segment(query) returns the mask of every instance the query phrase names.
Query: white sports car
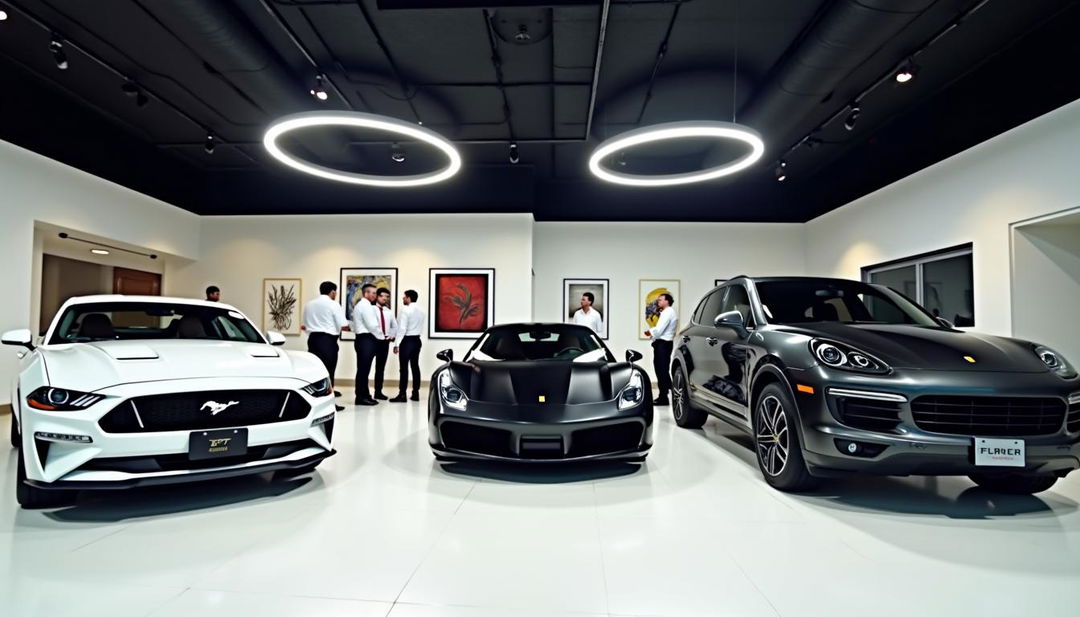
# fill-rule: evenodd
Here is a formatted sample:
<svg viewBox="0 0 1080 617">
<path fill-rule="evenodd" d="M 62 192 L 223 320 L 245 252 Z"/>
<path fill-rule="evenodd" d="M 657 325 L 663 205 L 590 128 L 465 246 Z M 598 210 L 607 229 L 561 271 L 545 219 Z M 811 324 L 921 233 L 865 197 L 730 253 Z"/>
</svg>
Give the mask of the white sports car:
<svg viewBox="0 0 1080 617">
<path fill-rule="evenodd" d="M 276 471 L 305 474 L 334 453 L 331 439 L 336 411 L 327 369 L 311 354 L 280 349 L 285 337 L 273 331 L 264 337 L 244 315 L 229 305 L 179 298 L 124 296 L 91 296 L 71 299 L 62 306 L 40 345 L 35 347 L 29 329 L 3 333 L 2 343 L 24 347 L 21 370 L 12 387 L 12 445 L 22 449 L 18 462 L 17 499 L 24 508 L 53 507 L 70 502 L 78 489 L 120 488 L 191 481 Z"/>
</svg>

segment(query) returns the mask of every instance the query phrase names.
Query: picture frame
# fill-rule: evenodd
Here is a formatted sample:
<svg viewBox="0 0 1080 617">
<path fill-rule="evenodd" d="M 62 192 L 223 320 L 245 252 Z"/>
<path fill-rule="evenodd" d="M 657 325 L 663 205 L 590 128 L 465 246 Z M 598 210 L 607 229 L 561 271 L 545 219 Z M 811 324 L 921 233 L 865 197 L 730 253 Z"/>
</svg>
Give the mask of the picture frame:
<svg viewBox="0 0 1080 617">
<path fill-rule="evenodd" d="M 718 278 L 714 280 L 714 288 L 719 286 L 728 281 L 730 279 L 726 279 Z"/>
<path fill-rule="evenodd" d="M 637 310 L 639 318 L 638 338 L 646 341 L 649 337 L 645 336 L 644 332 L 655 326 L 660 313 L 656 304 L 657 298 L 663 293 L 669 293 L 674 297 L 676 314 L 678 315 L 681 300 L 681 281 L 677 279 L 639 279 L 638 306 Z"/>
<path fill-rule="evenodd" d="M 390 290 L 391 297 L 389 307 L 396 315 L 396 304 L 398 296 L 398 267 L 342 267 L 340 273 L 338 299 L 345 310 L 346 317 L 351 323 L 353 307 L 362 296 L 361 292 L 363 285 L 371 283 L 377 287 L 384 287 Z M 342 331 L 340 340 L 354 340 L 355 336 L 352 332 Z"/>
<path fill-rule="evenodd" d="M 474 339 L 494 323 L 495 268 L 429 268 L 429 339 Z"/>
<path fill-rule="evenodd" d="M 279 278 L 264 278 L 262 292 L 262 329 L 264 333 L 273 330 L 287 336 L 297 336 L 301 335 L 303 290 L 302 279 L 295 278 L 277 277 Z"/>
<path fill-rule="evenodd" d="M 603 278 L 563 278 L 563 299 L 562 322 L 567 323 L 573 323 L 574 315 L 580 308 L 580 299 L 585 292 L 591 292 L 595 298 L 592 309 L 598 313 L 602 320 L 602 329 L 597 334 L 601 339 L 608 340 L 610 331 L 609 320 L 610 307 L 609 296 L 609 279 Z"/>
</svg>

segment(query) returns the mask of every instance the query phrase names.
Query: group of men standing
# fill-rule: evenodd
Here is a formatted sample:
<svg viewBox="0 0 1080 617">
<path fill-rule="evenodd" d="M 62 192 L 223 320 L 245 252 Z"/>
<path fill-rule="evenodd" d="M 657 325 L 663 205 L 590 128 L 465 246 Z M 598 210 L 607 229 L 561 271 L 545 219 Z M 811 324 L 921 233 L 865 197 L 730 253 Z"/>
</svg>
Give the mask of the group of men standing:
<svg viewBox="0 0 1080 617">
<path fill-rule="evenodd" d="M 342 331 L 351 331 L 355 335 L 354 348 L 357 356 L 356 391 L 355 405 L 374 406 L 381 400 L 398 403 L 406 402 L 409 389 L 409 369 L 412 373 L 411 400 L 418 401 L 421 382 L 419 356 L 422 345 L 421 336 L 426 324 L 426 316 L 417 304 L 418 294 L 415 290 L 407 290 L 402 297 L 402 309 L 397 317 L 389 307 L 391 291 L 366 283 L 361 289 L 361 297 L 354 306 L 351 320 L 346 318 L 345 309 L 337 300 L 338 289 L 335 283 L 327 281 L 320 284 L 320 296 L 306 304 L 304 309 L 302 329 L 308 333 L 308 350 L 322 360 L 333 382 L 338 356 L 338 340 Z M 399 391 L 396 397 L 388 398 L 383 392 L 385 368 L 391 348 L 400 357 Z M 374 394 L 369 385 L 369 376 L 374 365 Z"/>
</svg>

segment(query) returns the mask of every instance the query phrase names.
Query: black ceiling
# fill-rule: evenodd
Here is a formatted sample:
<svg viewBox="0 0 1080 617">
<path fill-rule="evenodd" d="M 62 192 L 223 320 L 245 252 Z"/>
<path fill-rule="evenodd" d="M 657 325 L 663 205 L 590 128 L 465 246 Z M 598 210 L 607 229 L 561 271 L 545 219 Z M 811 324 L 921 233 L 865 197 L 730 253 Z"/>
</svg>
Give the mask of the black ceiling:
<svg viewBox="0 0 1080 617">
<path fill-rule="evenodd" d="M 494 0 L 498 6 L 468 0 L 0 0 L 10 18 L 0 22 L 0 138 L 202 214 L 422 212 L 531 212 L 540 220 L 805 221 L 1080 97 L 1075 67 L 1080 57 L 1080 2 L 1065 0 L 640 0 L 543 2 Z M 273 119 L 288 112 L 348 108 L 419 121 L 458 143 L 466 165 L 459 176 L 444 184 L 418 189 L 372 189 L 312 179 L 275 163 L 261 148 L 261 134 Z M 586 158 L 600 141 L 633 127 L 674 120 L 731 120 L 733 116 L 765 136 L 767 158 L 738 176 L 684 188 L 620 189 L 593 178 L 586 172 Z M 416 173 L 432 162 L 421 148 L 405 142 L 406 162 L 392 163 L 388 138 L 330 130 L 295 140 L 305 155 L 339 167 L 391 173 Z M 697 144 L 626 154 L 625 167 L 642 172 L 692 168 L 714 153 Z M 866 90 L 963 15 L 969 15 L 914 57 L 918 77 L 902 87 L 890 79 Z M 308 93 L 320 71 L 328 77 L 329 101 L 319 102 Z M 844 129 L 846 107 L 864 91 L 855 130 Z M 53 37 L 62 44 L 69 68 L 60 71 L 49 47 Z M 127 78 L 146 94 L 146 105 L 121 90 Z M 788 181 L 776 182 L 773 165 L 783 156 L 788 162 Z M 508 143 L 520 144 L 520 164 L 508 162 Z M 212 155 L 203 150 L 207 130 L 218 138 Z M 601 30 L 604 40 L 598 72 L 596 62 Z"/>
</svg>

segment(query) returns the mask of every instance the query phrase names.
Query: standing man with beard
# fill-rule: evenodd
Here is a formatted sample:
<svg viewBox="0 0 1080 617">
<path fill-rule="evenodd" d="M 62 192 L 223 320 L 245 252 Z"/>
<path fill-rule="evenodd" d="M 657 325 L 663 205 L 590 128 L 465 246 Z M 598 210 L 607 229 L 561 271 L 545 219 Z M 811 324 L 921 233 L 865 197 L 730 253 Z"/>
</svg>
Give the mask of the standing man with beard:
<svg viewBox="0 0 1080 617">
<path fill-rule="evenodd" d="M 350 329 L 343 308 L 337 301 L 337 285 L 329 280 L 320 284 L 320 296 L 304 305 L 302 330 L 308 333 L 308 351 L 319 358 L 327 369 L 332 386 L 334 383 L 339 350 L 338 341 L 342 329 Z M 337 411 L 345 410 L 343 406 L 335 405 Z"/>
<path fill-rule="evenodd" d="M 656 326 L 643 332 L 646 336 L 652 339 L 652 343 L 654 358 L 654 367 L 660 396 L 654 401 L 654 405 L 665 406 L 669 404 L 668 393 L 671 387 L 670 365 L 673 348 L 673 340 L 677 331 L 678 319 L 673 306 L 675 300 L 671 294 L 663 292 L 657 300 L 660 313 Z"/>
<path fill-rule="evenodd" d="M 421 377 L 419 363 L 420 351 L 422 346 L 421 335 L 424 330 L 426 322 L 425 312 L 417 306 L 418 294 L 415 290 L 406 290 L 402 300 L 403 307 L 400 312 L 400 317 L 394 345 L 394 353 L 399 355 L 399 394 L 389 402 L 406 402 L 406 396 L 409 385 L 409 371 L 411 367 L 413 378 L 411 400 L 419 402 L 419 391 L 421 384 Z"/>
<path fill-rule="evenodd" d="M 375 365 L 375 388 L 374 399 L 387 401 L 388 397 L 383 394 L 383 388 L 385 373 L 385 369 L 390 349 L 390 345 L 396 334 L 397 322 L 392 311 L 389 307 L 390 295 L 389 289 L 379 288 L 376 293 L 375 307 L 378 317 L 378 329 L 375 333 L 376 342 Z"/>
<path fill-rule="evenodd" d="M 354 401 L 355 405 L 372 406 L 378 402 L 372 397 L 369 385 L 369 377 L 372 364 L 377 354 L 380 337 L 379 316 L 378 310 L 373 304 L 376 297 L 376 286 L 366 283 L 362 288 L 362 298 L 358 301 L 353 309 L 352 322 L 352 330 L 355 334 L 354 348 L 357 356 L 357 369 L 355 381 L 356 396 Z"/>
</svg>

